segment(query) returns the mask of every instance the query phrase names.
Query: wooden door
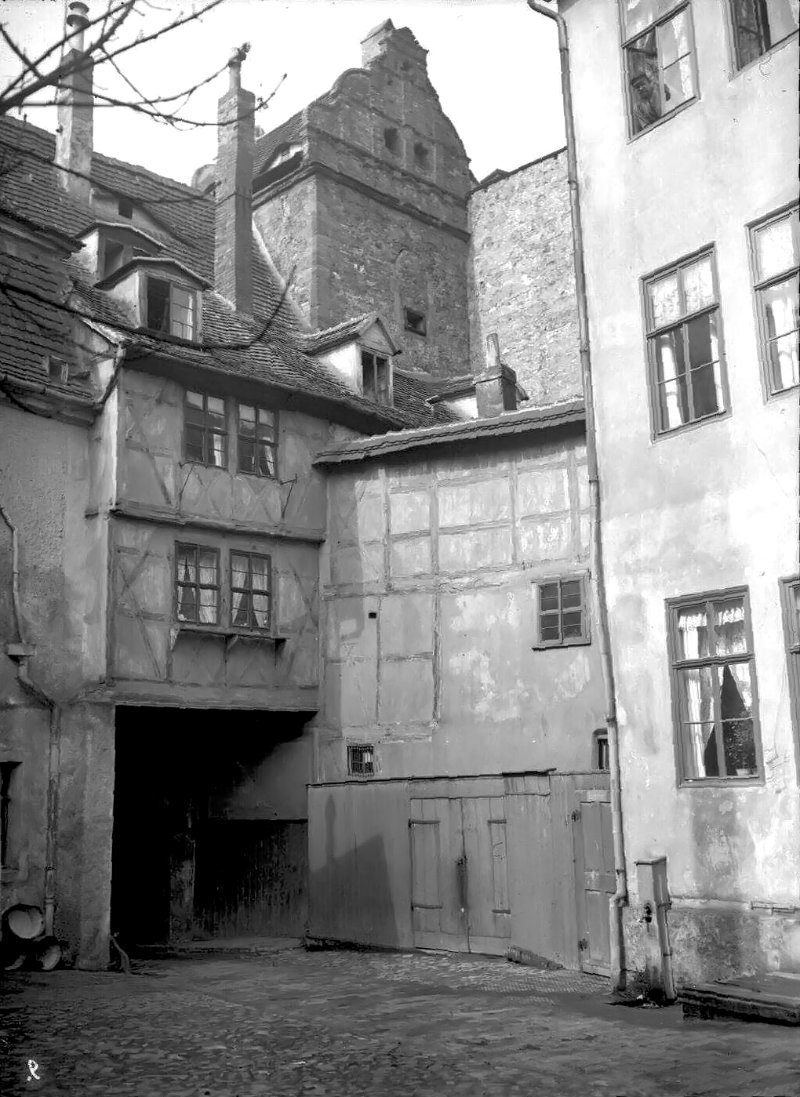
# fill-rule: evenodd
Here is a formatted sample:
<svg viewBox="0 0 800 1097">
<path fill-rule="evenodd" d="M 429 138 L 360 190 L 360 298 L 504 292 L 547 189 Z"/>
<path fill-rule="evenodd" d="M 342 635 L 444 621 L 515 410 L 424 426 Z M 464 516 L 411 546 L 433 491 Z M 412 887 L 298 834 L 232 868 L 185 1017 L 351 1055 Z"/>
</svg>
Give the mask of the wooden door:
<svg viewBox="0 0 800 1097">
<path fill-rule="evenodd" d="M 610 948 L 609 897 L 615 893 L 615 880 L 610 795 L 608 790 L 592 789 L 580 789 L 575 792 L 576 808 L 573 813 L 578 925 L 581 970 L 598 974 L 610 974 Z"/>
<path fill-rule="evenodd" d="M 501 955 L 507 950 L 511 933 L 505 807 L 503 797 L 470 797 L 460 800 L 463 833 L 466 879 L 466 903 L 468 946 L 470 952 Z"/>
<path fill-rule="evenodd" d="M 411 798 L 409 824 L 411 851 L 411 901 L 414 938 L 417 947 L 468 952 L 466 901 L 465 857 L 460 800 L 443 797 Z"/>
</svg>

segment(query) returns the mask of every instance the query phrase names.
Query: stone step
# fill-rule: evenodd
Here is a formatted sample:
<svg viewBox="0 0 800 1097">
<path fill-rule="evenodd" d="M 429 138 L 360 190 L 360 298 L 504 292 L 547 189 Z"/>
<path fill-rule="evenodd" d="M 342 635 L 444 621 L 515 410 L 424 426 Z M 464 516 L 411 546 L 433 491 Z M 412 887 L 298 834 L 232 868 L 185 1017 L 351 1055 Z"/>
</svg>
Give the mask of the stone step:
<svg viewBox="0 0 800 1097">
<path fill-rule="evenodd" d="M 744 976 L 725 981 L 682 986 L 678 993 L 678 1002 L 682 1005 L 684 1015 L 706 1018 L 735 1018 L 793 1025 L 800 1025 L 800 973 L 782 972 L 773 972 L 760 976 Z"/>
</svg>

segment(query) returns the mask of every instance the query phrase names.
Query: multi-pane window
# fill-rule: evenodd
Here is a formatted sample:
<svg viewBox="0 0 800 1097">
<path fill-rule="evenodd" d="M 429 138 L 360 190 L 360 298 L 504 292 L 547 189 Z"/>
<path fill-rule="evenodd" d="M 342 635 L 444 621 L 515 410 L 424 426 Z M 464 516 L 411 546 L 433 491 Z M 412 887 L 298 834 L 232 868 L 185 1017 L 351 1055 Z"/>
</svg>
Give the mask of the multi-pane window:
<svg viewBox="0 0 800 1097">
<path fill-rule="evenodd" d="M 781 590 L 787 651 L 790 702 L 795 730 L 800 750 L 800 577 L 795 577 L 781 581 Z"/>
<path fill-rule="evenodd" d="M 253 475 L 273 478 L 277 476 L 277 433 L 275 412 L 255 405 L 238 404 L 238 465 L 239 471 Z"/>
<path fill-rule="evenodd" d="M 560 578 L 537 583 L 537 647 L 563 646 L 587 642 L 589 638 L 588 620 L 583 578 Z"/>
<path fill-rule="evenodd" d="M 219 555 L 216 549 L 192 544 L 176 543 L 176 572 L 175 576 L 176 594 L 176 617 L 181 622 L 204 624 L 217 624 L 219 619 Z"/>
<path fill-rule="evenodd" d="M 759 770 L 755 692 L 755 670 L 746 591 L 730 591 L 708 597 L 699 597 L 670 603 L 671 625 L 670 645 L 673 670 L 674 702 L 683 781 L 725 778 L 735 779 L 756 776 Z"/>
<path fill-rule="evenodd" d="M 194 291 L 163 279 L 147 277 L 147 311 L 146 326 L 151 330 L 189 340 L 193 340 L 196 327 L 196 295 Z"/>
<path fill-rule="evenodd" d="M 730 0 L 737 68 L 741 68 L 762 55 L 798 30 L 798 0 Z"/>
<path fill-rule="evenodd" d="M 184 455 L 186 460 L 223 468 L 227 466 L 227 435 L 224 399 L 186 390 L 184 409 Z"/>
<path fill-rule="evenodd" d="M 361 350 L 362 386 L 363 395 L 380 403 L 389 403 L 390 393 L 389 384 L 390 380 L 388 359 L 365 350 Z"/>
<path fill-rule="evenodd" d="M 797 206 L 758 225 L 751 230 L 755 273 L 755 289 L 758 307 L 763 359 L 768 390 L 772 395 L 800 384 L 800 371 L 798 367 L 798 338 L 800 302 L 800 226 Z"/>
<path fill-rule="evenodd" d="M 362 776 L 374 774 L 374 748 L 372 744 L 349 744 L 347 749 L 348 761 L 348 773 L 352 775 Z"/>
<path fill-rule="evenodd" d="M 648 346 L 651 384 L 653 394 L 655 433 L 662 433 L 722 412 L 725 408 L 725 379 L 721 348 L 721 326 L 713 258 L 711 252 L 687 260 L 667 271 L 647 280 L 645 284 Z"/>
<path fill-rule="evenodd" d="M 230 560 L 231 570 L 231 625 L 247 628 L 269 629 L 271 617 L 271 564 L 270 557 L 247 553 L 231 552 Z"/>
<path fill-rule="evenodd" d="M 672 0 L 622 0 L 623 46 L 629 95 L 629 110 L 631 133 L 637 134 L 696 95 L 693 34 L 688 4 L 680 6 Z"/>
</svg>

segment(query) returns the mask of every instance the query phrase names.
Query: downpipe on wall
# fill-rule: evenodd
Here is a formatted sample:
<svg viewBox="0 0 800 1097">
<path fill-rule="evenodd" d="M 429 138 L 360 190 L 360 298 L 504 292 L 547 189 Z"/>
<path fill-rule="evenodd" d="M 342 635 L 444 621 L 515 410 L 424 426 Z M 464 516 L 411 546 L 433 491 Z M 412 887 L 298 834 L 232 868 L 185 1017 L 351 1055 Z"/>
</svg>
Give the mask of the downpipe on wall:
<svg viewBox="0 0 800 1097">
<path fill-rule="evenodd" d="M 622 911 L 628 900 L 622 814 L 618 728 L 613 667 L 610 644 L 602 549 L 600 485 L 599 481 L 584 259 L 577 172 L 577 163 L 566 23 L 563 16 L 539 0 L 526 0 L 530 9 L 553 20 L 557 24 L 567 151 L 567 162 L 578 317 L 580 365 L 585 407 L 591 538 L 590 551 L 590 577 L 596 614 L 598 642 L 604 684 L 609 754 L 611 808 L 616 889 L 609 900 L 611 985 L 614 990 L 624 987 Z"/>
</svg>

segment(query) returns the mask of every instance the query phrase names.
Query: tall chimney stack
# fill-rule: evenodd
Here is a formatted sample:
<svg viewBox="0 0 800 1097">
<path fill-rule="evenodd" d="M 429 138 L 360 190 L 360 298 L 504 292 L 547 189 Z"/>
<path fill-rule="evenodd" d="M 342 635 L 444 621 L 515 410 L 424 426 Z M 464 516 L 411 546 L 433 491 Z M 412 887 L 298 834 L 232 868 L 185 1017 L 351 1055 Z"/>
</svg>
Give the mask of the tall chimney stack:
<svg viewBox="0 0 800 1097">
<path fill-rule="evenodd" d="M 237 311 L 248 314 L 253 312 L 252 239 L 252 186 L 255 134 L 254 112 L 255 94 L 241 89 L 241 64 L 249 49 L 249 44 L 234 52 L 229 62 L 230 84 L 228 92 L 220 99 L 218 111 L 219 131 L 216 173 L 215 254 L 215 289 L 233 303 Z"/>
<path fill-rule="evenodd" d="M 57 110 L 56 165 L 63 169 L 59 174 L 61 185 L 78 199 L 87 203 L 90 201 L 93 140 L 93 63 L 88 61 L 80 69 L 63 78 L 60 85 Z M 63 60 L 68 62 L 78 60 L 84 52 L 84 32 L 89 23 L 87 4 L 79 0 L 71 0 L 68 6 L 67 25 L 68 33 L 72 32 Z"/>
</svg>

